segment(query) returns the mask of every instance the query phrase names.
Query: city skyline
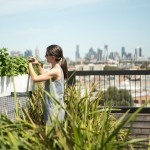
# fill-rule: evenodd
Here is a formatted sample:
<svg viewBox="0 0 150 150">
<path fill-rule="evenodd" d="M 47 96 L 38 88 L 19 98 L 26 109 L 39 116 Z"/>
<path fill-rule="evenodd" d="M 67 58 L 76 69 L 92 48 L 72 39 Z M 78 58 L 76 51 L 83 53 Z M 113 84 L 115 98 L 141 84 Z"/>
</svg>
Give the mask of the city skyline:
<svg viewBox="0 0 150 150">
<path fill-rule="evenodd" d="M 77 1 L 63 0 L 59 1 L 57 0 L 54 2 L 46 0 L 37 0 L 39 1 L 31 0 L 21 0 L 23 1 L 15 0 L 12 1 L 8 0 L 0 0 L 0 15 L 1 19 L 0 30 L 1 35 L 0 38 L 0 48 L 5 47 L 10 51 L 15 51 L 19 50 L 24 51 L 27 49 L 31 49 L 33 52 L 36 48 L 40 50 L 39 53 L 41 58 L 43 59 L 45 55 L 45 51 L 47 46 L 51 44 L 59 44 L 63 48 L 65 57 L 69 57 L 70 59 L 75 60 L 76 45 L 79 45 L 79 48 L 81 57 L 84 57 L 86 52 L 92 47 L 95 50 L 99 48 L 103 50 L 104 45 L 108 45 L 108 52 L 115 51 L 121 53 L 121 47 L 125 47 L 126 51 L 133 53 L 136 47 L 142 47 L 142 54 L 145 56 L 150 56 L 150 45 L 149 41 L 150 37 L 150 32 L 149 28 L 150 24 L 150 20 L 148 19 L 150 14 L 150 1 L 148 0 L 102 0 L 81 0 L 83 1 L 75 0 Z"/>
</svg>

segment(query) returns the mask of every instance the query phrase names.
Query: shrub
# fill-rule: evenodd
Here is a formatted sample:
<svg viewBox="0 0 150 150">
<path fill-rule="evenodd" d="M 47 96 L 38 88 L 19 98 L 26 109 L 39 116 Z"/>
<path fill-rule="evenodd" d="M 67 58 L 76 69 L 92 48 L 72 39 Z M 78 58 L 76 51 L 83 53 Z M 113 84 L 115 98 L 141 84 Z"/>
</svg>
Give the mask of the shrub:
<svg viewBox="0 0 150 150">
<path fill-rule="evenodd" d="M 100 90 L 98 93 L 97 98 L 93 99 L 90 94 L 86 89 L 85 94 L 81 93 L 81 86 L 74 86 L 66 87 L 65 96 L 65 113 L 66 111 L 65 119 L 63 123 L 58 122 L 57 118 L 53 121 L 51 125 L 43 125 L 42 116 L 42 106 L 43 98 L 42 94 L 45 92 L 41 86 L 39 85 L 35 92 L 38 95 L 34 95 L 30 100 L 31 102 L 28 107 L 22 110 L 22 117 L 17 116 L 16 121 L 9 120 L 7 117 L 3 116 L 0 117 L 0 149 L 16 149 L 30 150 L 34 149 L 38 150 L 43 149 L 49 149 L 56 150 L 54 149 L 75 150 L 88 150 L 120 150 L 124 148 L 133 149 L 132 144 L 143 140 L 136 139 L 130 140 L 128 138 L 130 130 L 125 130 L 123 127 L 133 119 L 136 115 L 144 106 L 144 105 L 129 117 L 126 117 L 127 113 L 126 113 L 117 120 L 111 113 L 111 107 L 104 105 L 103 107 L 99 107 L 98 105 L 102 94 Z"/>
<path fill-rule="evenodd" d="M 22 56 L 22 57 L 17 56 L 11 57 L 13 56 L 9 56 L 8 50 L 6 48 L 2 48 L 1 50 L 0 48 L 0 76 L 10 76 L 22 74 L 27 74 L 29 73 L 28 66 L 28 62 L 27 58 L 26 58 Z"/>
</svg>

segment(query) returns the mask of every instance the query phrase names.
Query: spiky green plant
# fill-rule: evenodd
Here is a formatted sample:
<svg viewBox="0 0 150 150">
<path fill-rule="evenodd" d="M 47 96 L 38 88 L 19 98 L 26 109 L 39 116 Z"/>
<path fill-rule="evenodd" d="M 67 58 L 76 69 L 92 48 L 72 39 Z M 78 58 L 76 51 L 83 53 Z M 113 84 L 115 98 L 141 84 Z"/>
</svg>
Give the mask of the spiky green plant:
<svg viewBox="0 0 150 150">
<path fill-rule="evenodd" d="M 134 149 L 132 145 L 137 143 L 144 139 L 129 139 L 129 131 L 124 129 L 124 125 L 128 124 L 137 114 L 144 106 L 144 105 L 129 117 L 125 116 L 129 113 L 127 112 L 117 120 L 111 113 L 112 108 L 108 106 L 98 107 L 100 99 L 102 93 L 100 90 L 95 98 L 91 97 L 92 92 L 92 88 L 90 92 L 86 89 L 82 94 L 81 86 L 77 85 L 72 86 L 67 86 L 65 93 L 65 107 L 63 108 L 66 112 L 64 122 L 58 122 L 57 118 L 53 121 L 51 125 L 43 125 L 42 116 L 42 102 L 44 102 L 43 96 L 43 92 L 45 92 L 41 86 L 38 87 L 30 100 L 29 107 L 22 109 L 22 113 L 24 117 L 17 116 L 16 121 L 9 120 L 7 117 L 3 116 L 0 117 L 0 149 L 14 149 L 18 150 L 22 149 L 27 150 L 34 149 L 39 150 L 48 149 L 56 150 L 54 149 L 71 150 L 111 150 Z M 55 102 L 57 100 L 53 99 Z"/>
<path fill-rule="evenodd" d="M 86 90 L 84 94 L 80 93 L 82 91 L 80 86 L 72 86 L 67 89 L 68 96 L 67 94 L 66 98 L 66 102 L 67 106 L 66 108 L 69 113 L 70 113 L 71 117 L 66 119 L 67 123 L 69 127 L 68 127 L 70 131 L 70 137 L 72 140 L 72 146 L 76 149 L 91 149 L 89 150 L 98 149 L 114 149 L 115 147 L 120 148 L 118 147 L 122 148 L 123 147 L 118 144 L 117 145 L 118 140 L 122 141 L 125 139 L 126 131 L 122 129 L 115 133 L 113 137 L 112 137 L 108 143 L 107 140 L 109 137 L 112 131 L 116 130 L 116 125 L 117 121 L 113 115 L 111 115 L 111 108 L 105 106 L 100 109 L 98 107 L 100 99 L 102 93 L 101 91 L 97 93 L 97 95 L 94 100 L 91 96 L 92 90 L 90 92 Z"/>
<path fill-rule="evenodd" d="M 36 90 L 32 92 L 32 95 L 29 99 L 28 110 L 29 114 L 33 121 L 34 122 L 39 125 L 43 124 L 43 98 L 44 100 L 43 96 L 43 92 L 44 94 L 43 89 L 44 89 L 43 84 L 41 81 L 40 83 L 36 83 L 35 86 L 36 86 Z"/>
</svg>

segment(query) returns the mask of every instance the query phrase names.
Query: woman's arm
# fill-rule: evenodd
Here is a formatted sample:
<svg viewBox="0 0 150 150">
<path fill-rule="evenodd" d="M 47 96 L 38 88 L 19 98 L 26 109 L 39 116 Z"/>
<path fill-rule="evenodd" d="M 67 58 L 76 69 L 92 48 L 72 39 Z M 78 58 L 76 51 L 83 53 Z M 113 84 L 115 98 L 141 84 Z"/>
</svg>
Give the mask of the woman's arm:
<svg viewBox="0 0 150 150">
<path fill-rule="evenodd" d="M 59 70 L 57 69 L 52 69 L 50 70 L 51 71 L 45 72 L 42 74 L 41 75 L 37 75 L 34 70 L 31 61 L 29 64 L 29 69 L 32 80 L 36 82 L 45 81 L 51 78 L 56 78 L 57 79 L 59 75 Z"/>
<path fill-rule="evenodd" d="M 40 73 L 40 74 L 44 74 L 45 72 L 44 73 L 44 68 L 41 66 L 39 62 L 38 63 L 38 69 Z"/>
<path fill-rule="evenodd" d="M 40 74 L 44 74 L 44 69 L 41 65 L 37 59 L 31 56 L 31 57 L 28 58 L 29 62 L 33 64 L 38 65 L 38 69 Z"/>
</svg>

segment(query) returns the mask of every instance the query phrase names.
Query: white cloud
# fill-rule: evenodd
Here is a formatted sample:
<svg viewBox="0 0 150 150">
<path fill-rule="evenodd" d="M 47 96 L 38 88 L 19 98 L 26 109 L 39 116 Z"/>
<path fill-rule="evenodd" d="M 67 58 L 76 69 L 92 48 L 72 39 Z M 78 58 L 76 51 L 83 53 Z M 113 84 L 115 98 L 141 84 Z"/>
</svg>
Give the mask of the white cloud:
<svg viewBox="0 0 150 150">
<path fill-rule="evenodd" d="M 60 9 L 72 6 L 75 6 L 88 4 L 92 4 L 92 3 L 105 1 L 107 0 L 60 0 L 62 1 L 58 0 L 53 1 L 51 0 L 0 0 L 0 15 L 16 13 L 29 11 L 32 10 L 36 10 L 44 8 L 48 8 L 55 9 L 55 8 Z"/>
</svg>

